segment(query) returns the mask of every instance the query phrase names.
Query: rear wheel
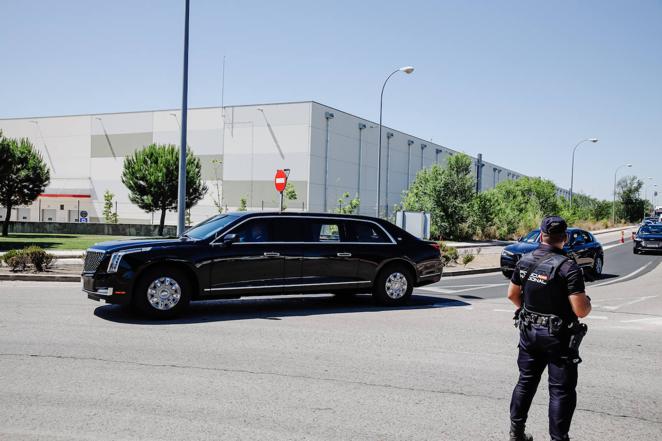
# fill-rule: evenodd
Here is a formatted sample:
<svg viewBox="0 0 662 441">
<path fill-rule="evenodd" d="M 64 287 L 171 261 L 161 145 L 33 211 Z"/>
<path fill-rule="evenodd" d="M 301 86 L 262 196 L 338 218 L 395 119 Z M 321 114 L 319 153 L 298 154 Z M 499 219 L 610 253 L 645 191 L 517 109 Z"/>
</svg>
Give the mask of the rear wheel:
<svg viewBox="0 0 662 441">
<path fill-rule="evenodd" d="M 405 304 L 411 296 L 413 289 L 413 278 L 410 270 L 403 265 L 395 264 L 397 265 L 390 265 L 381 270 L 377 277 L 373 291 L 373 297 L 380 305 L 395 306 Z"/>
<path fill-rule="evenodd" d="M 188 306 L 191 296 L 191 283 L 186 274 L 177 268 L 166 266 L 164 267 L 154 267 L 147 270 L 141 277 L 137 284 L 133 294 L 133 304 L 142 314 L 155 319 L 167 319 L 172 318 L 183 312 Z"/>
</svg>

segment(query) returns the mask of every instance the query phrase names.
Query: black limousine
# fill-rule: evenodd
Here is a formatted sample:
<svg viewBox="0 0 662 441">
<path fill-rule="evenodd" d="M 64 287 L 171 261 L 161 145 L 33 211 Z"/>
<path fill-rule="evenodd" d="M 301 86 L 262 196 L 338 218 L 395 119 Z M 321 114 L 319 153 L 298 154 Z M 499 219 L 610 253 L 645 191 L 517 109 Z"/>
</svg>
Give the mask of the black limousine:
<svg viewBox="0 0 662 441">
<path fill-rule="evenodd" d="M 215 216 L 187 230 L 181 237 L 172 239 L 138 239 L 98 243 L 87 251 L 82 275 L 83 289 L 91 299 L 126 305 L 154 318 L 171 318 L 182 312 L 191 301 L 249 296 L 318 293 L 358 293 L 371 292 L 378 303 L 385 305 L 401 305 L 408 300 L 414 287 L 439 281 L 443 272 L 438 244 L 421 240 L 387 221 L 364 216 L 305 213 L 267 213 L 235 212 Z"/>
</svg>

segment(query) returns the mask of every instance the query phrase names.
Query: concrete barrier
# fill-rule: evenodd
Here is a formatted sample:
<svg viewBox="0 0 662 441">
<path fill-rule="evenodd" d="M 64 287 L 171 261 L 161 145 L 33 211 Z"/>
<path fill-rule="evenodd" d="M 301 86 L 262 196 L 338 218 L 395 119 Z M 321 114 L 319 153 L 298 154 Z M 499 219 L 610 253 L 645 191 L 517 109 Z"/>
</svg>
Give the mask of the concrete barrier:
<svg viewBox="0 0 662 441">
<path fill-rule="evenodd" d="M 11 222 L 9 230 L 12 233 L 33 233 L 56 234 L 74 234 L 97 235 L 132 236 L 158 236 L 158 225 L 138 224 L 117 224 L 95 223 L 72 223 L 50 222 Z M 166 225 L 164 228 L 164 236 L 176 236 L 176 226 Z"/>
</svg>

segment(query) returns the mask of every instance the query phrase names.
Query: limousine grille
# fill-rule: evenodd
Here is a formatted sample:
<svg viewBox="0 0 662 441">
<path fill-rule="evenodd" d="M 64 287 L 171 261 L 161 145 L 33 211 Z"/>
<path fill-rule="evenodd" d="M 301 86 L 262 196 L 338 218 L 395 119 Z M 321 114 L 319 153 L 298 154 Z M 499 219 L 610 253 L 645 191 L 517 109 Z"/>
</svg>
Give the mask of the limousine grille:
<svg viewBox="0 0 662 441">
<path fill-rule="evenodd" d="M 99 266 L 104 256 L 104 252 L 92 251 L 87 251 L 85 257 L 83 272 L 95 272 Z"/>
</svg>

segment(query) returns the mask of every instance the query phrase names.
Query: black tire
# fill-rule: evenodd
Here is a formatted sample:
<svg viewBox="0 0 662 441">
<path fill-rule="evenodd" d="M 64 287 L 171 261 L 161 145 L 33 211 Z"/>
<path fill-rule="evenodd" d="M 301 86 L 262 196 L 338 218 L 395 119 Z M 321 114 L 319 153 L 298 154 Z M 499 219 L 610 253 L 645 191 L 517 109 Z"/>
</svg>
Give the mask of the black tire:
<svg viewBox="0 0 662 441">
<path fill-rule="evenodd" d="M 182 313 L 188 307 L 191 298 L 192 284 L 187 275 L 180 269 L 170 266 L 156 266 L 146 270 L 141 276 L 137 283 L 133 292 L 132 303 L 136 310 L 147 317 L 154 319 L 170 319 Z M 154 288 L 163 288 L 160 296 L 156 293 Z"/>
<path fill-rule="evenodd" d="M 507 279 L 511 279 L 513 274 L 513 271 L 507 271 L 503 270 L 502 273 Z"/>
<path fill-rule="evenodd" d="M 595 279 L 596 280 L 600 279 L 603 271 L 604 259 L 602 255 L 599 256 L 598 256 L 594 259 L 594 263 L 592 268 L 592 272 Z"/>
<path fill-rule="evenodd" d="M 373 297 L 378 304 L 388 306 L 399 306 L 407 303 L 412 295 L 414 281 L 411 270 L 402 264 L 391 264 L 382 269 L 377 276 L 373 289 Z"/>
<path fill-rule="evenodd" d="M 633 248 L 633 254 L 643 254 L 643 252 L 635 248 Z"/>
</svg>

